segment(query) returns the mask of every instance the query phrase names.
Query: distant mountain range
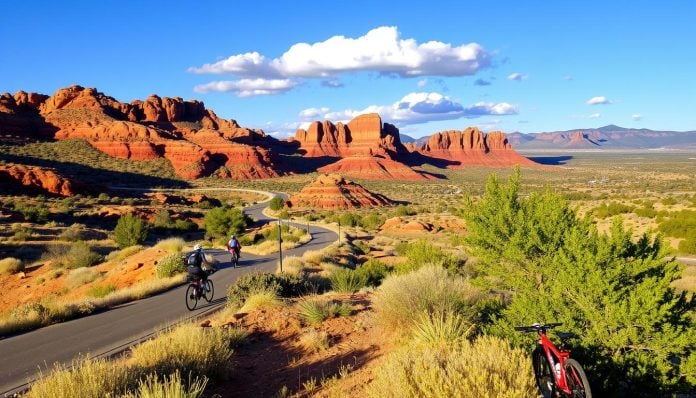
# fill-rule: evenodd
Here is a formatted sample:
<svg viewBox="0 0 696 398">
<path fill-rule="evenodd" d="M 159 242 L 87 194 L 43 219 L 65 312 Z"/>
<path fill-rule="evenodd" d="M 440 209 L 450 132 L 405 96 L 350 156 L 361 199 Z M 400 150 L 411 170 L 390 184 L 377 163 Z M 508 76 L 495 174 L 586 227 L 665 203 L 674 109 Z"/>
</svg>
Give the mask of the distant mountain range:
<svg viewBox="0 0 696 398">
<path fill-rule="evenodd" d="M 526 134 L 517 132 L 508 134 L 509 141 L 515 149 L 526 150 L 543 149 L 672 149 L 696 150 L 696 131 L 677 132 L 673 131 L 658 131 L 654 130 L 625 128 L 614 125 L 610 125 L 594 129 L 582 129 Z"/>
</svg>

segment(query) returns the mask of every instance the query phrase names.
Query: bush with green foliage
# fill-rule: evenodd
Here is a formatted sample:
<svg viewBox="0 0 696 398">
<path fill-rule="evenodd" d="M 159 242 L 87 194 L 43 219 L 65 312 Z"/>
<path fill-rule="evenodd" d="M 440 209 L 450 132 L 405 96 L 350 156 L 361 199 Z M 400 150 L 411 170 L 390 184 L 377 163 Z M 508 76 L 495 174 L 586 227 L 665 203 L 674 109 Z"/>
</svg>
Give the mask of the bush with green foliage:
<svg viewBox="0 0 696 398">
<path fill-rule="evenodd" d="M 86 239 L 87 233 L 85 226 L 86 225 L 75 223 L 61 232 L 59 236 L 59 240 L 69 241 L 73 242 Z"/>
<path fill-rule="evenodd" d="M 113 285 L 109 284 L 107 285 L 103 285 L 95 286 L 91 288 L 87 291 L 87 295 L 91 297 L 100 298 L 104 297 L 116 291 L 116 287 Z"/>
<path fill-rule="evenodd" d="M 157 262 L 156 271 L 158 278 L 168 278 L 181 273 L 186 272 L 186 266 L 181 254 L 179 253 L 174 253 L 166 256 Z"/>
<path fill-rule="evenodd" d="M 274 211 L 278 211 L 282 209 L 284 207 L 285 203 L 285 202 L 282 197 L 278 196 L 274 196 L 270 201 L 269 206 L 270 209 Z"/>
<path fill-rule="evenodd" d="M 34 205 L 28 204 L 17 200 L 14 204 L 14 209 L 23 215 L 26 221 L 37 223 L 43 223 L 47 221 L 50 214 L 49 208 L 42 202 L 38 203 Z"/>
<path fill-rule="evenodd" d="M 228 301 L 228 305 L 234 308 L 240 308 L 251 294 L 261 291 L 275 292 L 277 296 L 286 298 L 300 296 L 316 290 L 316 287 L 306 280 L 298 276 L 292 275 L 256 272 L 241 276 L 236 282 L 229 287 L 227 293 Z"/>
<path fill-rule="evenodd" d="M 696 211 L 692 210 L 683 210 L 676 212 L 669 212 L 660 222 L 657 229 L 666 235 L 683 239 L 679 242 L 678 249 L 681 253 L 696 254 Z"/>
<path fill-rule="evenodd" d="M 362 217 L 359 222 L 359 225 L 363 228 L 369 231 L 373 231 L 376 230 L 385 222 L 386 218 L 380 214 L 375 212 L 371 212 Z"/>
<path fill-rule="evenodd" d="M 204 225 L 206 232 L 206 237 L 217 239 L 231 236 L 232 235 L 241 235 L 247 227 L 251 220 L 239 208 L 221 207 L 217 207 L 207 212 L 204 218 Z"/>
<path fill-rule="evenodd" d="M 631 238 L 631 231 L 624 230 L 620 220 L 615 220 L 610 234 L 603 236 L 589 219 L 580 219 L 561 196 L 552 192 L 534 193 L 523 200 L 519 195 L 520 174 L 518 168 L 505 185 L 494 174 L 488 179 L 483 199 L 475 204 L 468 202 L 465 216 L 469 233 L 467 242 L 472 252 L 479 260 L 478 267 L 485 278 L 480 279 L 487 287 L 512 292 L 511 301 L 492 317 L 493 321 L 489 331 L 519 343 L 531 343 L 534 338 L 515 331 L 513 326 L 541 322 L 562 322 L 564 328 L 579 334 L 579 344 L 574 345 L 573 356 L 581 361 L 598 395 L 644 396 L 668 395 L 696 385 L 696 326 L 693 316 L 696 305 L 695 299 L 677 291 L 669 285 L 680 276 L 679 266 L 668 257 L 660 238 L 652 239 L 645 234 L 635 242 Z"/>
<path fill-rule="evenodd" d="M 596 217 L 601 219 L 631 212 L 634 211 L 634 207 L 620 203 L 616 202 L 611 202 L 609 203 L 604 203 L 593 210 L 593 213 Z"/>
<path fill-rule="evenodd" d="M 366 286 L 371 286 L 376 287 L 380 285 L 382 281 L 394 268 L 374 258 L 370 258 L 365 262 L 357 266 L 354 272 L 364 278 Z"/>
<path fill-rule="evenodd" d="M 65 255 L 56 258 L 61 266 L 71 269 L 91 266 L 100 262 L 104 258 L 101 255 L 91 250 L 90 246 L 85 241 L 79 241 L 67 246 L 62 247 L 64 251 L 60 253 Z"/>
<path fill-rule="evenodd" d="M 138 216 L 131 214 L 125 214 L 120 217 L 114 230 L 114 241 L 122 248 L 123 248 L 143 243 L 147 239 L 148 231 L 145 222 Z"/>
<path fill-rule="evenodd" d="M 367 285 L 367 276 L 347 268 L 342 268 L 330 274 L 329 278 L 332 290 L 341 293 L 354 293 Z"/>
<path fill-rule="evenodd" d="M 429 264 L 438 265 L 453 271 L 457 269 L 459 265 L 459 261 L 453 256 L 444 252 L 441 248 L 436 246 L 425 240 L 419 240 L 414 242 L 403 242 L 398 245 L 396 249 L 397 253 L 407 258 L 406 262 L 395 267 L 395 271 L 399 273 L 406 273 L 420 268 Z"/>
<path fill-rule="evenodd" d="M 394 211 L 394 215 L 397 216 L 409 216 L 416 215 L 417 211 L 411 207 L 409 206 L 402 205 L 398 205 L 395 209 Z"/>
</svg>

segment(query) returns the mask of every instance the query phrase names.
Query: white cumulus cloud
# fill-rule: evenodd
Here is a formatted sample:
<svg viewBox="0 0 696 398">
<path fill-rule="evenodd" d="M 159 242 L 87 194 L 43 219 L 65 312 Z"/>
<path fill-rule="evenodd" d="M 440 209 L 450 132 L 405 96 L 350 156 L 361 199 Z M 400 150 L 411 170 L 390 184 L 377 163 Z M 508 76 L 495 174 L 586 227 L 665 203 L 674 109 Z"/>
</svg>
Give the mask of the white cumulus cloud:
<svg viewBox="0 0 696 398">
<path fill-rule="evenodd" d="M 599 113 L 595 113 L 588 115 L 588 118 L 593 119 L 600 118 L 601 116 L 601 114 Z"/>
<path fill-rule="evenodd" d="M 428 84 L 428 80 L 426 79 L 422 79 L 417 82 L 417 86 L 418 88 L 422 88 L 426 86 Z"/>
<path fill-rule="evenodd" d="M 288 79 L 267 79 L 258 78 L 254 79 L 242 79 L 234 81 L 215 81 L 195 86 L 194 91 L 199 93 L 216 92 L 234 92 L 240 97 L 248 97 L 252 96 L 276 94 L 286 92 L 298 85 L 298 82 Z"/>
<path fill-rule="evenodd" d="M 520 73 L 516 72 L 509 74 L 507 78 L 508 80 L 517 81 L 527 80 L 527 75 L 524 75 Z"/>
<path fill-rule="evenodd" d="M 257 52 L 237 54 L 216 62 L 188 68 L 189 72 L 199 74 L 228 74 L 238 76 L 243 79 L 262 79 L 281 80 L 305 78 L 328 78 L 344 73 L 365 71 L 404 77 L 431 76 L 458 76 L 473 75 L 482 69 L 490 66 L 492 55 L 476 42 L 455 45 L 438 41 L 428 41 L 420 44 L 413 38 L 403 39 L 396 26 L 383 26 L 368 31 L 365 35 L 355 38 L 340 36 L 334 36 L 324 41 L 311 44 L 307 43 L 296 43 L 279 57 L 271 59 Z"/>
<path fill-rule="evenodd" d="M 317 117 L 312 120 L 323 119 L 346 122 L 361 114 L 370 113 L 379 113 L 385 121 L 402 126 L 440 120 L 454 120 L 462 118 L 473 118 L 491 115 L 509 115 L 518 113 L 518 107 L 507 103 L 479 102 L 467 107 L 448 97 L 436 92 L 418 92 L 408 94 L 398 101 L 389 105 L 373 105 L 357 110 L 349 109 L 338 111 L 323 111 L 327 108 L 311 108 L 301 111 L 300 116 L 307 115 L 318 115 L 320 109 L 324 117 Z"/>
<path fill-rule="evenodd" d="M 643 116 L 644 115 L 638 114 L 634 114 L 633 113 L 632 118 L 634 121 L 638 121 L 642 120 Z"/>
<path fill-rule="evenodd" d="M 586 101 L 586 104 L 591 105 L 602 105 L 611 104 L 612 102 L 604 96 L 595 96 Z"/>
</svg>

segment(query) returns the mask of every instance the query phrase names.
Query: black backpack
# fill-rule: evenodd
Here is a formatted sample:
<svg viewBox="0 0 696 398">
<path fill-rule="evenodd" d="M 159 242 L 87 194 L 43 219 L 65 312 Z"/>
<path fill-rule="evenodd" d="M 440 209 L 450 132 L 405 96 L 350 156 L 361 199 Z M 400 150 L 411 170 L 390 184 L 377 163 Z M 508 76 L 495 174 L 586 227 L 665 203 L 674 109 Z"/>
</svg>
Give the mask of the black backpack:
<svg viewBox="0 0 696 398">
<path fill-rule="evenodd" d="M 200 267 L 202 263 L 202 260 L 199 252 L 195 251 L 190 253 L 186 256 L 186 264 L 187 266 Z"/>
</svg>

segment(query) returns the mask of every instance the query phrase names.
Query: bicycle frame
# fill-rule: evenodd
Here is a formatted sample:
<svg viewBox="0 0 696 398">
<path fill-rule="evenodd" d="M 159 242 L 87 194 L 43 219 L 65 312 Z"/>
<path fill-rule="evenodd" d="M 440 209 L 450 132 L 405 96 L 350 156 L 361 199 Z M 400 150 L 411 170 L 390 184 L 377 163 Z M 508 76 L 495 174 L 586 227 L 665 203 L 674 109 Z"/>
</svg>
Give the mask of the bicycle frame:
<svg viewBox="0 0 696 398">
<path fill-rule="evenodd" d="M 570 357 L 570 352 L 567 350 L 559 350 L 547 336 L 546 333 L 540 331 L 538 345 L 542 348 L 549 363 L 552 367 L 551 371 L 555 380 L 557 387 L 567 394 L 572 393 L 566 382 L 566 376 L 564 366 L 565 361 Z M 559 367 L 560 372 L 556 373 L 556 363 Z"/>
</svg>

